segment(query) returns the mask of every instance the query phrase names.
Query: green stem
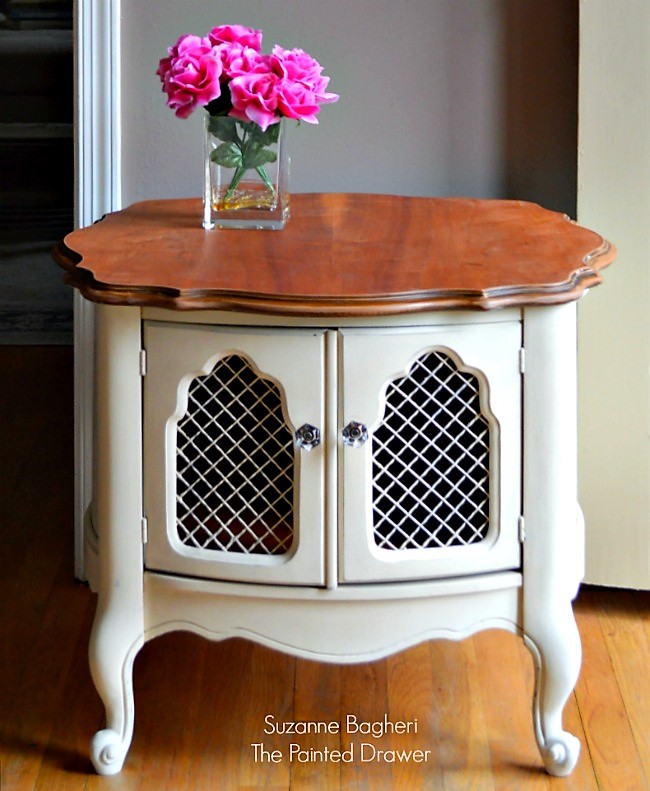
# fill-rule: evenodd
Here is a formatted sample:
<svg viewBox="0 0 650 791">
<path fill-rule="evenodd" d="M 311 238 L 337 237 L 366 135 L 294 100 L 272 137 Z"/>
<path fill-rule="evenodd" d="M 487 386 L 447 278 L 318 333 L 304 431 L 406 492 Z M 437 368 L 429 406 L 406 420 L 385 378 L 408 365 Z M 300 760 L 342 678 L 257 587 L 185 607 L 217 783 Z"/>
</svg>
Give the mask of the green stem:
<svg viewBox="0 0 650 791">
<path fill-rule="evenodd" d="M 269 191 L 275 196 L 275 188 L 266 171 L 263 165 L 260 166 L 255 169 L 260 176 Z"/>
<path fill-rule="evenodd" d="M 242 164 L 236 168 L 234 174 L 224 198 L 226 202 L 231 198 L 244 175 L 247 169 L 245 165 L 246 161 L 247 144 L 246 135 L 246 130 L 244 130 L 242 138 L 240 139 L 236 126 L 235 128 L 236 144 L 240 151 L 242 156 Z"/>
<path fill-rule="evenodd" d="M 233 141 L 238 148 L 241 154 L 241 164 L 236 167 L 232 178 L 224 197 L 225 203 L 231 199 L 245 174 L 251 167 L 247 164 L 251 148 L 254 144 L 254 137 L 253 133 L 244 128 L 241 138 L 235 129 L 236 140 Z M 263 165 L 259 165 L 254 168 L 270 193 L 275 196 L 276 190 Z"/>
<path fill-rule="evenodd" d="M 231 199 L 237 187 L 241 181 L 246 172 L 247 168 L 242 165 L 237 167 L 229 185 L 228 189 L 225 194 L 224 199 L 225 203 L 226 202 Z"/>
</svg>

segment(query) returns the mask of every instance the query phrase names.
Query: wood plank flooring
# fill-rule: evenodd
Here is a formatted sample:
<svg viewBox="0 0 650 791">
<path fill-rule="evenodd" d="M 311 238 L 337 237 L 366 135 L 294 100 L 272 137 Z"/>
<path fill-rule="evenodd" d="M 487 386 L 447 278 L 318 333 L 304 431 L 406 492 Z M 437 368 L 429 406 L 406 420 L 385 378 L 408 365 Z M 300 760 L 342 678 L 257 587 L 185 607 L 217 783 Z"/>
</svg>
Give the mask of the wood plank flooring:
<svg viewBox="0 0 650 791">
<path fill-rule="evenodd" d="M 583 588 L 575 607 L 584 649 L 583 672 L 565 713 L 566 727 L 580 737 L 583 747 L 578 767 L 568 780 L 545 775 L 534 741 L 530 712 L 533 672 L 529 654 L 516 637 L 494 630 L 460 643 L 430 642 L 379 662 L 344 667 L 301 661 L 237 639 L 215 644 L 188 634 L 166 635 L 146 645 L 135 662 L 136 725 L 133 744 L 122 774 L 111 779 L 94 776 L 87 754 L 88 739 L 103 723 L 103 712 L 89 675 L 86 650 L 96 600 L 85 585 L 74 581 L 72 554 L 72 356 L 70 347 L 0 347 L 0 788 L 4 791 L 150 790 L 154 791 L 276 789 L 431 789 L 438 791 L 530 791 L 558 789 L 569 791 L 650 791 L 650 593 Z M 418 733 L 363 739 L 381 750 L 431 750 L 426 762 L 390 763 L 380 760 L 343 762 L 255 760 L 253 744 L 263 742 L 266 751 L 288 751 L 290 736 L 264 733 L 265 719 L 343 721 L 348 713 L 364 721 L 417 720 Z M 336 733 L 297 738 L 304 750 L 347 749 L 348 743 Z"/>
</svg>

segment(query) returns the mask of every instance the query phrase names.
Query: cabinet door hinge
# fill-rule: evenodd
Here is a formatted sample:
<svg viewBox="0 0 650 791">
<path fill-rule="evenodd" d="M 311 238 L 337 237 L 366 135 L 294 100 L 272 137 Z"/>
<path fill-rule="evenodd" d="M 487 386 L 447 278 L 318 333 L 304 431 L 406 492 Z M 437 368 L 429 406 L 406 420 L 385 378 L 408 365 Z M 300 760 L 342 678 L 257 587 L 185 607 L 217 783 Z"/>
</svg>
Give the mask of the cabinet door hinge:
<svg viewBox="0 0 650 791">
<path fill-rule="evenodd" d="M 521 374 L 525 374 L 525 360 L 526 356 L 525 349 L 523 347 L 519 349 L 519 370 Z"/>
<path fill-rule="evenodd" d="M 523 515 L 518 517 L 518 534 L 520 543 L 524 543 L 526 538 L 525 525 L 525 521 Z"/>
<path fill-rule="evenodd" d="M 146 545 L 148 541 L 148 522 L 146 517 L 141 517 L 141 533 L 142 545 Z"/>
<path fill-rule="evenodd" d="M 141 349 L 139 355 L 139 359 L 140 375 L 145 376 L 147 372 L 147 354 L 145 349 Z"/>
</svg>

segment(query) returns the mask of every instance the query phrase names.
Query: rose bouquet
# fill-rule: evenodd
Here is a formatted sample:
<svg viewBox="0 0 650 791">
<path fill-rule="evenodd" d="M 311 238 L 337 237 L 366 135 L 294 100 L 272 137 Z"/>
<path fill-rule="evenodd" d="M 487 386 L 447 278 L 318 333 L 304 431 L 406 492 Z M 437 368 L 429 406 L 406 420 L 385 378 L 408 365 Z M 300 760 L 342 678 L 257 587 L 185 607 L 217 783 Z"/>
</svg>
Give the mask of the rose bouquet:
<svg viewBox="0 0 650 791">
<path fill-rule="evenodd" d="M 237 202 L 270 204 L 277 199 L 277 191 L 265 167 L 276 162 L 282 119 L 286 118 L 317 125 L 320 106 L 337 101 L 339 96 L 327 91 L 329 81 L 318 62 L 301 49 L 288 50 L 276 45 L 268 55 L 261 52 L 262 31 L 239 25 L 222 25 L 212 29 L 206 37 L 185 34 L 168 51 L 168 56 L 161 60 L 157 71 L 169 106 L 179 118 L 188 118 L 198 106 L 206 109 L 206 132 L 212 139 L 208 158 L 211 163 L 232 170 L 227 188 L 217 188 L 212 198 L 219 208 L 235 206 Z M 240 183 L 252 171 L 258 174 L 265 195 L 261 195 L 259 189 L 252 194 L 236 197 Z"/>
</svg>

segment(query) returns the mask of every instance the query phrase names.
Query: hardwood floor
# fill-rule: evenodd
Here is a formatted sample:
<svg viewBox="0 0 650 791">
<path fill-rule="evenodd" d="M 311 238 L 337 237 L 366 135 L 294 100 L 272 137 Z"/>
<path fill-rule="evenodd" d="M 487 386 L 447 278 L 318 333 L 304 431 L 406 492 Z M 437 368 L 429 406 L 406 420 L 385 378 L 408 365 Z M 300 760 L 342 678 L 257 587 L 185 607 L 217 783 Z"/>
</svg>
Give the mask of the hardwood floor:
<svg viewBox="0 0 650 791">
<path fill-rule="evenodd" d="M 565 712 L 566 727 L 581 738 L 583 749 L 578 766 L 569 779 L 552 779 L 543 772 L 533 736 L 531 717 L 532 663 L 520 640 L 503 632 L 487 632 L 461 643 L 431 642 L 376 663 L 342 667 L 297 660 L 237 639 L 215 644 L 188 634 L 166 635 L 146 645 L 135 662 L 136 727 L 133 744 L 122 774 L 111 779 L 94 776 L 87 754 L 88 739 L 102 724 L 103 712 L 88 672 L 86 649 L 96 598 L 72 576 L 72 356 L 70 347 L 0 347 L 1 452 L 0 501 L 0 788 L 4 791 L 102 789 L 137 789 L 157 791 L 266 789 L 433 789 L 437 791 L 524 791 L 540 789 L 639 791 L 650 788 L 650 594 L 586 588 L 575 605 L 584 649 L 583 673 Z M 255 760 L 254 743 L 264 742 L 265 749 L 287 752 L 291 736 L 263 733 L 267 714 L 278 720 L 343 721 L 348 713 L 366 721 L 417 721 L 417 733 L 361 739 L 381 750 L 431 750 L 426 762 L 389 763 L 378 759 L 345 763 Z M 337 733 L 295 737 L 304 749 L 347 748 Z"/>
</svg>

